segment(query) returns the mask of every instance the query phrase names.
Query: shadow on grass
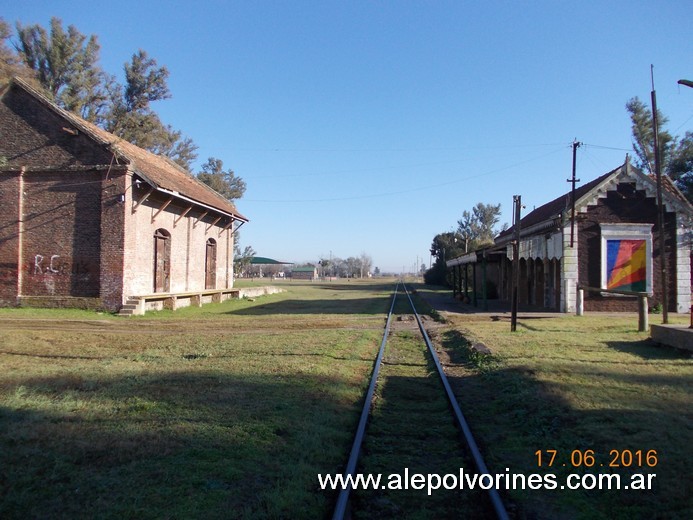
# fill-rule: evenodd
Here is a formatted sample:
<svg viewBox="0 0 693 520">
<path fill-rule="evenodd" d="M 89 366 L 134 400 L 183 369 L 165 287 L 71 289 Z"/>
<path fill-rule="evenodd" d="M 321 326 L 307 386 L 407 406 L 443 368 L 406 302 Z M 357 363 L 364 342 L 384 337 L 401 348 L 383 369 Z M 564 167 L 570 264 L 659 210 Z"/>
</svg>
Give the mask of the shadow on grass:
<svg viewBox="0 0 693 520">
<path fill-rule="evenodd" d="M 667 346 L 658 344 L 648 338 L 636 341 L 607 341 L 607 346 L 617 351 L 635 355 L 646 360 L 686 359 L 693 357 L 693 353 Z"/>
<path fill-rule="evenodd" d="M 256 305 L 230 311 L 226 314 L 241 316 L 261 316 L 295 314 L 313 314 L 330 315 L 363 314 L 374 315 L 387 313 L 388 305 L 392 298 L 391 294 L 366 298 L 341 299 L 289 299 L 264 304 L 260 302 Z"/>
<path fill-rule="evenodd" d="M 116 378 L 68 376 L 26 379 L 4 391 L 0 415 L 0 518 L 268 518 L 272 517 L 321 518 L 333 508 L 333 491 L 319 491 L 316 474 L 340 472 L 358 415 L 348 383 L 336 377 L 299 375 L 290 377 L 231 377 L 212 372 L 176 372 L 162 377 L 143 373 Z"/>
</svg>

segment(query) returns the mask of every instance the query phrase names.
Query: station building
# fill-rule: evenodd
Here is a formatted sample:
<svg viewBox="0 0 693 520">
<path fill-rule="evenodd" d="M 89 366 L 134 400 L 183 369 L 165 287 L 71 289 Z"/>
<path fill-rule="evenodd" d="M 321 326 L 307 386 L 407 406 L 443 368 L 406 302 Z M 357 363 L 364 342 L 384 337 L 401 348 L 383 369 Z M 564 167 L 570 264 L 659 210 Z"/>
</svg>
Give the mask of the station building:
<svg viewBox="0 0 693 520">
<path fill-rule="evenodd" d="M 247 220 L 234 205 L 167 158 L 145 151 L 58 107 L 40 92 L 19 78 L 0 89 L 0 261 L 0 305 L 62 306 L 119 310 L 132 298 L 148 299 L 151 308 L 160 308 L 185 296 L 187 303 L 219 299 L 230 294 L 233 283 L 233 251 L 235 230 Z"/>
<path fill-rule="evenodd" d="M 520 306 L 565 312 L 575 312 L 578 288 L 584 289 L 584 309 L 588 311 L 637 311 L 637 297 L 603 291 L 647 293 L 650 305 L 664 304 L 661 288 L 661 254 L 659 246 L 658 211 L 655 180 L 631 165 L 627 157 L 624 164 L 575 190 L 575 218 L 573 226 L 571 192 L 567 193 L 531 211 L 520 220 L 518 301 Z M 492 245 L 445 262 L 452 276 L 454 293 L 478 300 L 484 295 L 509 302 L 512 294 L 513 258 L 515 231 L 514 226 L 498 235 Z M 668 177 L 663 176 L 664 235 L 668 294 L 667 309 L 671 312 L 688 313 L 691 305 L 691 227 L 693 208 Z"/>
</svg>

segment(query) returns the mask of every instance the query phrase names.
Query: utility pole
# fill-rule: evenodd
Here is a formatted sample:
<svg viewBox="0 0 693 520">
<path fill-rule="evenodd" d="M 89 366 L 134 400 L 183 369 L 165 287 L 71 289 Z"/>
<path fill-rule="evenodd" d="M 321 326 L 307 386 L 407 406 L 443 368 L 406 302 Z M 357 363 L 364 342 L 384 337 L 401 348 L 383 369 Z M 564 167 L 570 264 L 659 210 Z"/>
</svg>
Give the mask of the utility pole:
<svg viewBox="0 0 693 520">
<path fill-rule="evenodd" d="M 668 324 L 668 290 L 666 262 L 665 240 L 664 219 L 664 211 L 662 197 L 662 184 L 659 145 L 658 132 L 658 124 L 656 100 L 656 95 L 654 85 L 654 80 L 653 67 L 651 64 L 652 91 L 651 94 L 654 141 L 654 164 L 657 188 L 658 222 L 658 226 L 660 261 L 660 266 L 661 272 L 660 277 L 662 300 L 662 314 L 663 324 Z"/>
<path fill-rule="evenodd" d="M 687 86 L 693 88 L 693 81 L 688 80 L 684 79 L 682 79 L 677 82 L 680 86 L 681 85 Z M 690 326 L 689 328 L 693 329 L 693 305 L 691 305 L 690 310 Z"/>
<path fill-rule="evenodd" d="M 512 273 L 513 277 L 511 307 L 511 331 L 515 333 L 517 326 L 518 296 L 519 282 L 520 278 L 519 274 L 520 268 L 519 256 L 520 234 L 521 200 L 521 196 L 517 195 L 513 197 L 514 209 L 514 233 L 515 237 L 513 243 L 513 264 Z"/>
<path fill-rule="evenodd" d="M 571 232 L 570 247 L 573 248 L 574 246 L 574 238 L 575 216 L 575 197 L 576 183 L 581 181 L 580 179 L 576 179 L 576 154 L 577 148 L 581 146 L 582 143 L 578 142 L 575 139 L 572 144 L 572 178 L 567 180 L 567 182 L 572 183 L 571 198 Z"/>
</svg>

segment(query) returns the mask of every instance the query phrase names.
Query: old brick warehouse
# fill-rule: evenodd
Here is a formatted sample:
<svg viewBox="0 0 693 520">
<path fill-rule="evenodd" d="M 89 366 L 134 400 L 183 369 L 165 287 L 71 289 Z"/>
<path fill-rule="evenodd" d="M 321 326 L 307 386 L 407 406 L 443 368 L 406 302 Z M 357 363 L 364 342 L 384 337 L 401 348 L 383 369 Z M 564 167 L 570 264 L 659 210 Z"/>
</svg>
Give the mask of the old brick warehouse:
<svg viewBox="0 0 693 520">
<path fill-rule="evenodd" d="M 647 293 L 651 305 L 664 304 L 661 288 L 661 258 L 657 220 L 656 181 L 632 166 L 627 158 L 623 165 L 575 189 L 575 219 L 573 227 L 571 193 L 567 193 L 529 212 L 520 222 L 518 301 L 521 306 L 567 312 L 575 312 L 578 288 L 584 288 L 584 308 L 593 311 L 637 311 L 637 297 L 608 291 Z M 664 225 L 668 296 L 667 309 L 672 312 L 688 313 L 691 303 L 691 223 L 693 207 L 665 175 L 663 181 Z M 476 294 L 477 303 L 485 287 L 488 297 L 510 302 L 512 293 L 513 247 L 515 231 L 514 226 L 498 235 L 493 245 L 447 261 L 456 294 Z"/>
<path fill-rule="evenodd" d="M 132 297 L 142 297 L 141 309 L 195 303 L 226 297 L 233 286 L 233 250 L 235 229 L 247 221 L 230 202 L 169 160 L 139 148 L 58 107 L 22 80 L 16 79 L 0 90 L 0 268 L 0 304 L 101 308 L 117 311 Z"/>
</svg>

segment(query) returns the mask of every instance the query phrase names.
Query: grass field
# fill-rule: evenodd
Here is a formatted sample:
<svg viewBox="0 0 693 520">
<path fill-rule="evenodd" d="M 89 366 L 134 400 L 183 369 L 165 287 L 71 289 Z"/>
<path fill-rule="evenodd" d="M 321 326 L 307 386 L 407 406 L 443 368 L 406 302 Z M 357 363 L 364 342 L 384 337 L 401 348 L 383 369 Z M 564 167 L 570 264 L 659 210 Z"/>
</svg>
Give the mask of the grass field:
<svg viewBox="0 0 693 520">
<path fill-rule="evenodd" d="M 321 518 L 329 516 L 336 496 L 318 489 L 317 473 L 339 472 L 345 463 L 394 286 L 389 282 L 306 284 L 284 282 L 281 294 L 131 318 L 69 310 L 0 309 L 0 518 Z M 562 460 L 573 450 L 595 449 L 601 462 L 611 449 L 658 450 L 654 491 L 530 491 L 510 493 L 519 516 L 527 518 L 690 518 L 691 385 L 693 370 L 689 356 L 649 346 L 644 335 L 632 332 L 632 320 L 593 316 L 522 320 L 519 332 L 511 336 L 506 322 L 467 315 L 454 316 L 434 334 L 462 404 L 493 470 L 533 473 L 549 470 L 537 468 L 535 450 L 558 449 Z M 492 357 L 469 354 L 468 338 L 484 341 L 494 352 Z"/>
</svg>

